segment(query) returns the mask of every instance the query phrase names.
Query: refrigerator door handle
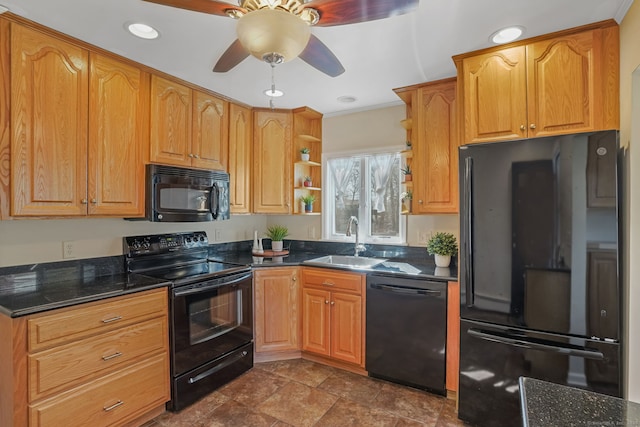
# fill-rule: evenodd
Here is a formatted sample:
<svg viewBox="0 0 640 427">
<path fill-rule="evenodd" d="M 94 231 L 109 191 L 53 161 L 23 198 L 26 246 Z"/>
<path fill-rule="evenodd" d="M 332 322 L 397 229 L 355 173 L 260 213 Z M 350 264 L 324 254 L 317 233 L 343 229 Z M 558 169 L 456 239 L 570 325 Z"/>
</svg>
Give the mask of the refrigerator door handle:
<svg viewBox="0 0 640 427">
<path fill-rule="evenodd" d="M 473 273 L 473 224 L 472 203 L 473 199 L 472 190 L 472 181 L 473 159 L 470 157 L 465 157 L 465 167 L 463 179 L 463 192 L 464 196 L 463 203 L 463 210 L 466 214 L 463 224 L 463 235 L 465 240 L 464 253 L 466 266 L 464 271 L 465 289 L 465 299 L 466 307 L 470 308 L 474 306 Z"/>
<path fill-rule="evenodd" d="M 474 328 L 471 328 L 466 331 L 470 335 L 484 340 L 502 343 L 509 345 L 548 352 L 552 352 L 570 356 L 575 356 L 588 359 L 597 360 L 604 360 L 604 354 L 599 351 L 590 349 L 583 347 L 566 347 L 557 345 L 534 342 L 522 338 L 508 337 L 501 334 L 497 334 L 487 331 Z"/>
</svg>

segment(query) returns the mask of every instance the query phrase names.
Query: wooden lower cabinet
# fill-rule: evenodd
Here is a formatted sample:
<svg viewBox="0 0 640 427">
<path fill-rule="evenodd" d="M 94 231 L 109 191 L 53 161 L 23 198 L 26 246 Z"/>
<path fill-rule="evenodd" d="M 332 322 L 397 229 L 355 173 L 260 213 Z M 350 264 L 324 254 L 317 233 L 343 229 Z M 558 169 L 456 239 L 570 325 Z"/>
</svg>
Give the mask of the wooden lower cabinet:
<svg viewBox="0 0 640 427">
<path fill-rule="evenodd" d="M 271 267 L 254 270 L 254 290 L 255 350 L 257 361 L 266 361 L 284 353 L 290 353 L 299 357 L 300 351 L 299 302 L 298 267 Z"/>
<path fill-rule="evenodd" d="M 318 268 L 302 268 L 303 281 L 302 294 L 302 350 L 307 353 L 314 354 L 336 361 L 364 368 L 365 282 L 365 274 L 351 273 Z"/>
<path fill-rule="evenodd" d="M 164 405 L 170 399 L 168 333 L 168 300 L 166 287 L 13 319 L 0 315 L 0 331 L 10 345 L 0 351 L 0 364 L 3 381 L 0 385 L 2 400 L 8 399 L 11 404 L 0 404 L 0 424 L 17 427 L 32 426 L 84 426 L 139 425 L 164 411 Z"/>
</svg>

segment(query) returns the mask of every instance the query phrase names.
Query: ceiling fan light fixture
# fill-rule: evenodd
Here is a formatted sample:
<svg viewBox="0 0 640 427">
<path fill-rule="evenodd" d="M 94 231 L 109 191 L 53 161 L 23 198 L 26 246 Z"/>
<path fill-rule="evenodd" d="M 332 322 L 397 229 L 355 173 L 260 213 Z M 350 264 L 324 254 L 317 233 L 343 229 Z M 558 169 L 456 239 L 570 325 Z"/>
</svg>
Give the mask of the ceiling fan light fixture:
<svg viewBox="0 0 640 427">
<path fill-rule="evenodd" d="M 273 97 L 280 97 L 284 95 L 284 92 L 278 89 L 272 88 L 271 88 L 263 91 L 263 92 L 266 96 Z"/>
<path fill-rule="evenodd" d="M 519 38 L 524 32 L 524 27 L 520 26 L 511 26 L 499 30 L 493 33 L 490 37 L 490 41 L 496 44 L 502 44 L 510 42 L 515 40 Z"/>
<path fill-rule="evenodd" d="M 260 60 L 264 60 L 276 54 L 283 58 L 281 62 L 287 62 L 299 56 L 307 45 L 311 34 L 310 26 L 298 16 L 282 10 L 266 8 L 249 12 L 239 19 L 236 27 L 238 38 L 243 47 L 252 55 Z"/>
<path fill-rule="evenodd" d="M 159 32 L 155 29 L 147 24 L 139 23 L 128 23 L 126 26 L 127 30 L 132 34 L 137 37 L 149 40 L 155 39 L 159 37 Z"/>
</svg>

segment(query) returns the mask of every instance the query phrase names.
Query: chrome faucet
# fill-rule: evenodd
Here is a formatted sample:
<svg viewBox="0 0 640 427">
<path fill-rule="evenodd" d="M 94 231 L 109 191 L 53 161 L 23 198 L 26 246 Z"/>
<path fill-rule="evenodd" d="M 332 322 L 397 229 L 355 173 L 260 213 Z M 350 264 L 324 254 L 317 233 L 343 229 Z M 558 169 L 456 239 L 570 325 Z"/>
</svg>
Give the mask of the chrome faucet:
<svg viewBox="0 0 640 427">
<path fill-rule="evenodd" d="M 357 258 L 360 252 L 364 252 L 366 250 L 365 245 L 359 242 L 358 224 L 358 220 L 356 216 L 351 216 L 349 220 L 346 232 L 346 236 L 351 236 L 352 232 L 352 224 L 355 223 L 355 247 L 354 254 Z"/>
</svg>

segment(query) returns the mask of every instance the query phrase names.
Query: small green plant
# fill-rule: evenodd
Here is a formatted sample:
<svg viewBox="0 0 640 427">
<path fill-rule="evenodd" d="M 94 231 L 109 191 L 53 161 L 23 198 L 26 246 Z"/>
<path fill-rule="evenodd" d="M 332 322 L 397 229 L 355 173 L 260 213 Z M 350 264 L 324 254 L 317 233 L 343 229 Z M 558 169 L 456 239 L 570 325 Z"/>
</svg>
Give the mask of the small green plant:
<svg viewBox="0 0 640 427">
<path fill-rule="evenodd" d="M 400 197 L 402 202 L 403 201 L 408 200 L 412 200 L 412 192 L 411 190 L 407 190 L 407 191 L 401 193 Z"/>
<path fill-rule="evenodd" d="M 412 171 L 410 165 L 406 164 L 401 170 L 404 175 L 411 175 L 412 173 Z"/>
<path fill-rule="evenodd" d="M 304 181 L 307 182 L 312 182 L 312 180 L 311 176 L 305 176 Z"/>
<path fill-rule="evenodd" d="M 458 251 L 458 247 L 456 238 L 453 234 L 445 232 L 436 232 L 429 240 L 427 244 L 427 250 L 430 255 L 446 255 L 455 256 Z"/>
<path fill-rule="evenodd" d="M 268 227 L 266 235 L 273 241 L 282 241 L 287 235 L 288 237 L 288 228 L 284 226 L 277 225 L 273 225 L 273 226 Z"/>
<path fill-rule="evenodd" d="M 304 147 L 300 149 L 300 153 L 303 154 L 308 154 L 310 153 L 310 149 L 308 147 Z"/>
<path fill-rule="evenodd" d="M 305 196 L 301 196 L 300 199 L 305 205 L 310 205 L 314 203 L 316 199 L 317 198 L 313 195 L 303 195 Z"/>
</svg>

